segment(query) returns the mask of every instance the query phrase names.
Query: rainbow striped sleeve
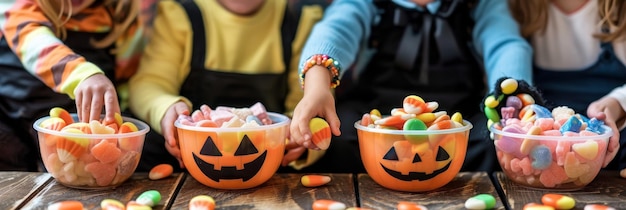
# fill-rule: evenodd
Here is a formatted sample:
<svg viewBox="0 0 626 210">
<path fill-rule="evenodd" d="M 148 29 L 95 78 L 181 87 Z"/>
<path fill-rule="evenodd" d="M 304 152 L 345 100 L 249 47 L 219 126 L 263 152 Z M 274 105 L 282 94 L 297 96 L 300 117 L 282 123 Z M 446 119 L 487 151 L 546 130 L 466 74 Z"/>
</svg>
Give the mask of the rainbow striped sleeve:
<svg viewBox="0 0 626 210">
<path fill-rule="evenodd" d="M 21 61 L 26 70 L 37 77 L 48 86 L 57 92 L 68 94 L 72 98 L 74 98 L 74 90 L 79 83 L 84 79 L 94 74 L 103 72 L 98 67 L 93 64 L 88 62 L 81 56 L 76 54 L 60 40 L 55 36 L 51 28 L 51 23 L 45 16 L 37 4 L 31 0 L 17 0 L 13 5 L 5 14 L 4 21 L 2 24 L 2 32 L 7 40 L 8 44 Z"/>
</svg>

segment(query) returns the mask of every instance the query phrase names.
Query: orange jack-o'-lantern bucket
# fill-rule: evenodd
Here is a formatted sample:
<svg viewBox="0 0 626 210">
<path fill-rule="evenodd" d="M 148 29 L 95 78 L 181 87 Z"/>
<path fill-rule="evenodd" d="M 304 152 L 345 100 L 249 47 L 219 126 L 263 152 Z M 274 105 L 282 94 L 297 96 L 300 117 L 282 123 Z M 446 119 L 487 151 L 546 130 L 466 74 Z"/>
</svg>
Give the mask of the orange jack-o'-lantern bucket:
<svg viewBox="0 0 626 210">
<path fill-rule="evenodd" d="M 175 126 L 177 127 L 182 159 L 189 173 L 199 182 L 210 187 L 220 189 L 245 189 L 255 187 L 262 184 L 271 178 L 278 169 L 283 158 L 289 123 L 289 118 L 283 115 L 275 113 L 267 113 L 274 123 L 270 125 L 263 125 L 259 127 L 237 128 L 223 128 L 197 127 L 184 125 L 176 121 Z"/>
<path fill-rule="evenodd" d="M 384 187 L 394 190 L 412 192 L 422 192 L 437 189 L 447 184 L 458 174 L 463 164 L 468 143 L 469 131 L 473 126 L 470 122 L 464 121 L 463 126 L 444 130 L 391 130 L 362 126 L 358 120 L 354 125 L 357 130 L 361 157 L 362 161 L 367 172 L 374 181 Z"/>
</svg>

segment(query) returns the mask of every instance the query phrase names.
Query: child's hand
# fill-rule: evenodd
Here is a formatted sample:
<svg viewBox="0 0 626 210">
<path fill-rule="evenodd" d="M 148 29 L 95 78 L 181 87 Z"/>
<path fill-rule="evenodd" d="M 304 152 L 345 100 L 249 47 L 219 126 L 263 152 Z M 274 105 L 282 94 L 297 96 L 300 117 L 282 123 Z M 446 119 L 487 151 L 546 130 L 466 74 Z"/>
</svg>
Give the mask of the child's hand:
<svg viewBox="0 0 626 210">
<path fill-rule="evenodd" d="M 318 149 L 311 141 L 312 135 L 309 127 L 309 123 L 311 119 L 317 116 L 323 118 L 329 123 L 332 133 L 336 136 L 340 136 L 340 122 L 336 113 L 334 96 L 329 86 L 330 77 L 327 69 L 320 66 L 313 67 L 307 72 L 304 90 L 304 96 L 296 106 L 294 112 L 290 126 L 290 139 L 291 141 L 310 149 Z"/>
<path fill-rule="evenodd" d="M 109 79 L 103 74 L 94 74 L 86 79 L 78 85 L 74 91 L 78 117 L 81 122 L 89 122 L 93 120 L 101 120 L 100 117 L 104 106 L 105 111 L 105 117 L 104 121 L 115 122 L 115 113 L 121 113 L 117 95 L 115 87 Z"/>
<path fill-rule="evenodd" d="M 614 134 L 610 137 L 606 156 L 602 167 L 606 167 L 609 163 L 616 155 L 618 151 L 620 146 L 619 141 L 619 136 L 620 134 L 616 123 L 618 120 L 622 120 L 626 113 L 621 107 L 618 101 L 611 97 L 605 97 L 593 102 L 588 106 L 587 111 L 587 115 L 591 118 L 595 117 L 596 118 L 604 121 L 606 125 L 612 129 Z"/>
<path fill-rule="evenodd" d="M 285 146 L 285 150 L 287 151 L 284 156 L 282 161 L 281 166 L 286 166 L 291 162 L 296 160 L 308 149 L 292 141 Z"/>
<path fill-rule="evenodd" d="M 178 138 L 175 126 L 174 124 L 177 119 L 179 115 L 190 115 L 189 107 L 183 102 L 177 102 L 169 107 L 166 112 L 162 120 L 161 121 L 161 125 L 162 133 L 165 139 L 165 147 L 170 154 L 176 158 L 179 162 L 181 168 L 185 168 L 183 163 L 181 154 L 179 146 L 177 140 Z"/>
</svg>

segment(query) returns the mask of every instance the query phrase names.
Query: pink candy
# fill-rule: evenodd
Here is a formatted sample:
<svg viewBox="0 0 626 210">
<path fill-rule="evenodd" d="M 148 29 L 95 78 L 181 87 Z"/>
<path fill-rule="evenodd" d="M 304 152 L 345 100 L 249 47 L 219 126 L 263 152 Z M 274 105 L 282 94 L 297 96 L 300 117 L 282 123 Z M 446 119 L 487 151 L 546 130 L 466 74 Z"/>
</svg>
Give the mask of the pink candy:
<svg viewBox="0 0 626 210">
<path fill-rule="evenodd" d="M 273 123 L 269 117 L 265 108 L 262 104 L 258 102 L 248 108 L 236 108 L 223 106 L 219 106 L 212 110 L 208 105 L 202 105 L 199 109 L 194 111 L 191 116 L 185 115 L 179 115 L 177 120 L 180 124 L 188 126 L 205 127 L 254 127 L 262 125 L 268 125 Z"/>
</svg>

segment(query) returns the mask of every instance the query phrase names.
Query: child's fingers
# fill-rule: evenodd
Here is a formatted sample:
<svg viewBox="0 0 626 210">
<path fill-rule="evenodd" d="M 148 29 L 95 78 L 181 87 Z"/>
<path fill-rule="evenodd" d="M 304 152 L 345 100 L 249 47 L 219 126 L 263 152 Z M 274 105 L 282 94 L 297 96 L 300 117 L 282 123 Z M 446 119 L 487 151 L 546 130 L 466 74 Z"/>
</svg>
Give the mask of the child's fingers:
<svg viewBox="0 0 626 210">
<path fill-rule="evenodd" d="M 302 147 L 295 147 L 297 148 L 290 149 L 284 156 L 281 164 L 282 166 L 286 166 L 291 162 L 298 159 L 306 150 L 306 148 Z"/>
<path fill-rule="evenodd" d="M 104 95 L 104 97 L 105 121 L 110 122 L 115 122 L 115 113 L 117 113 L 121 114 L 121 109 L 120 111 L 119 103 L 117 97 L 117 93 L 114 91 L 107 91 Z"/>
</svg>

